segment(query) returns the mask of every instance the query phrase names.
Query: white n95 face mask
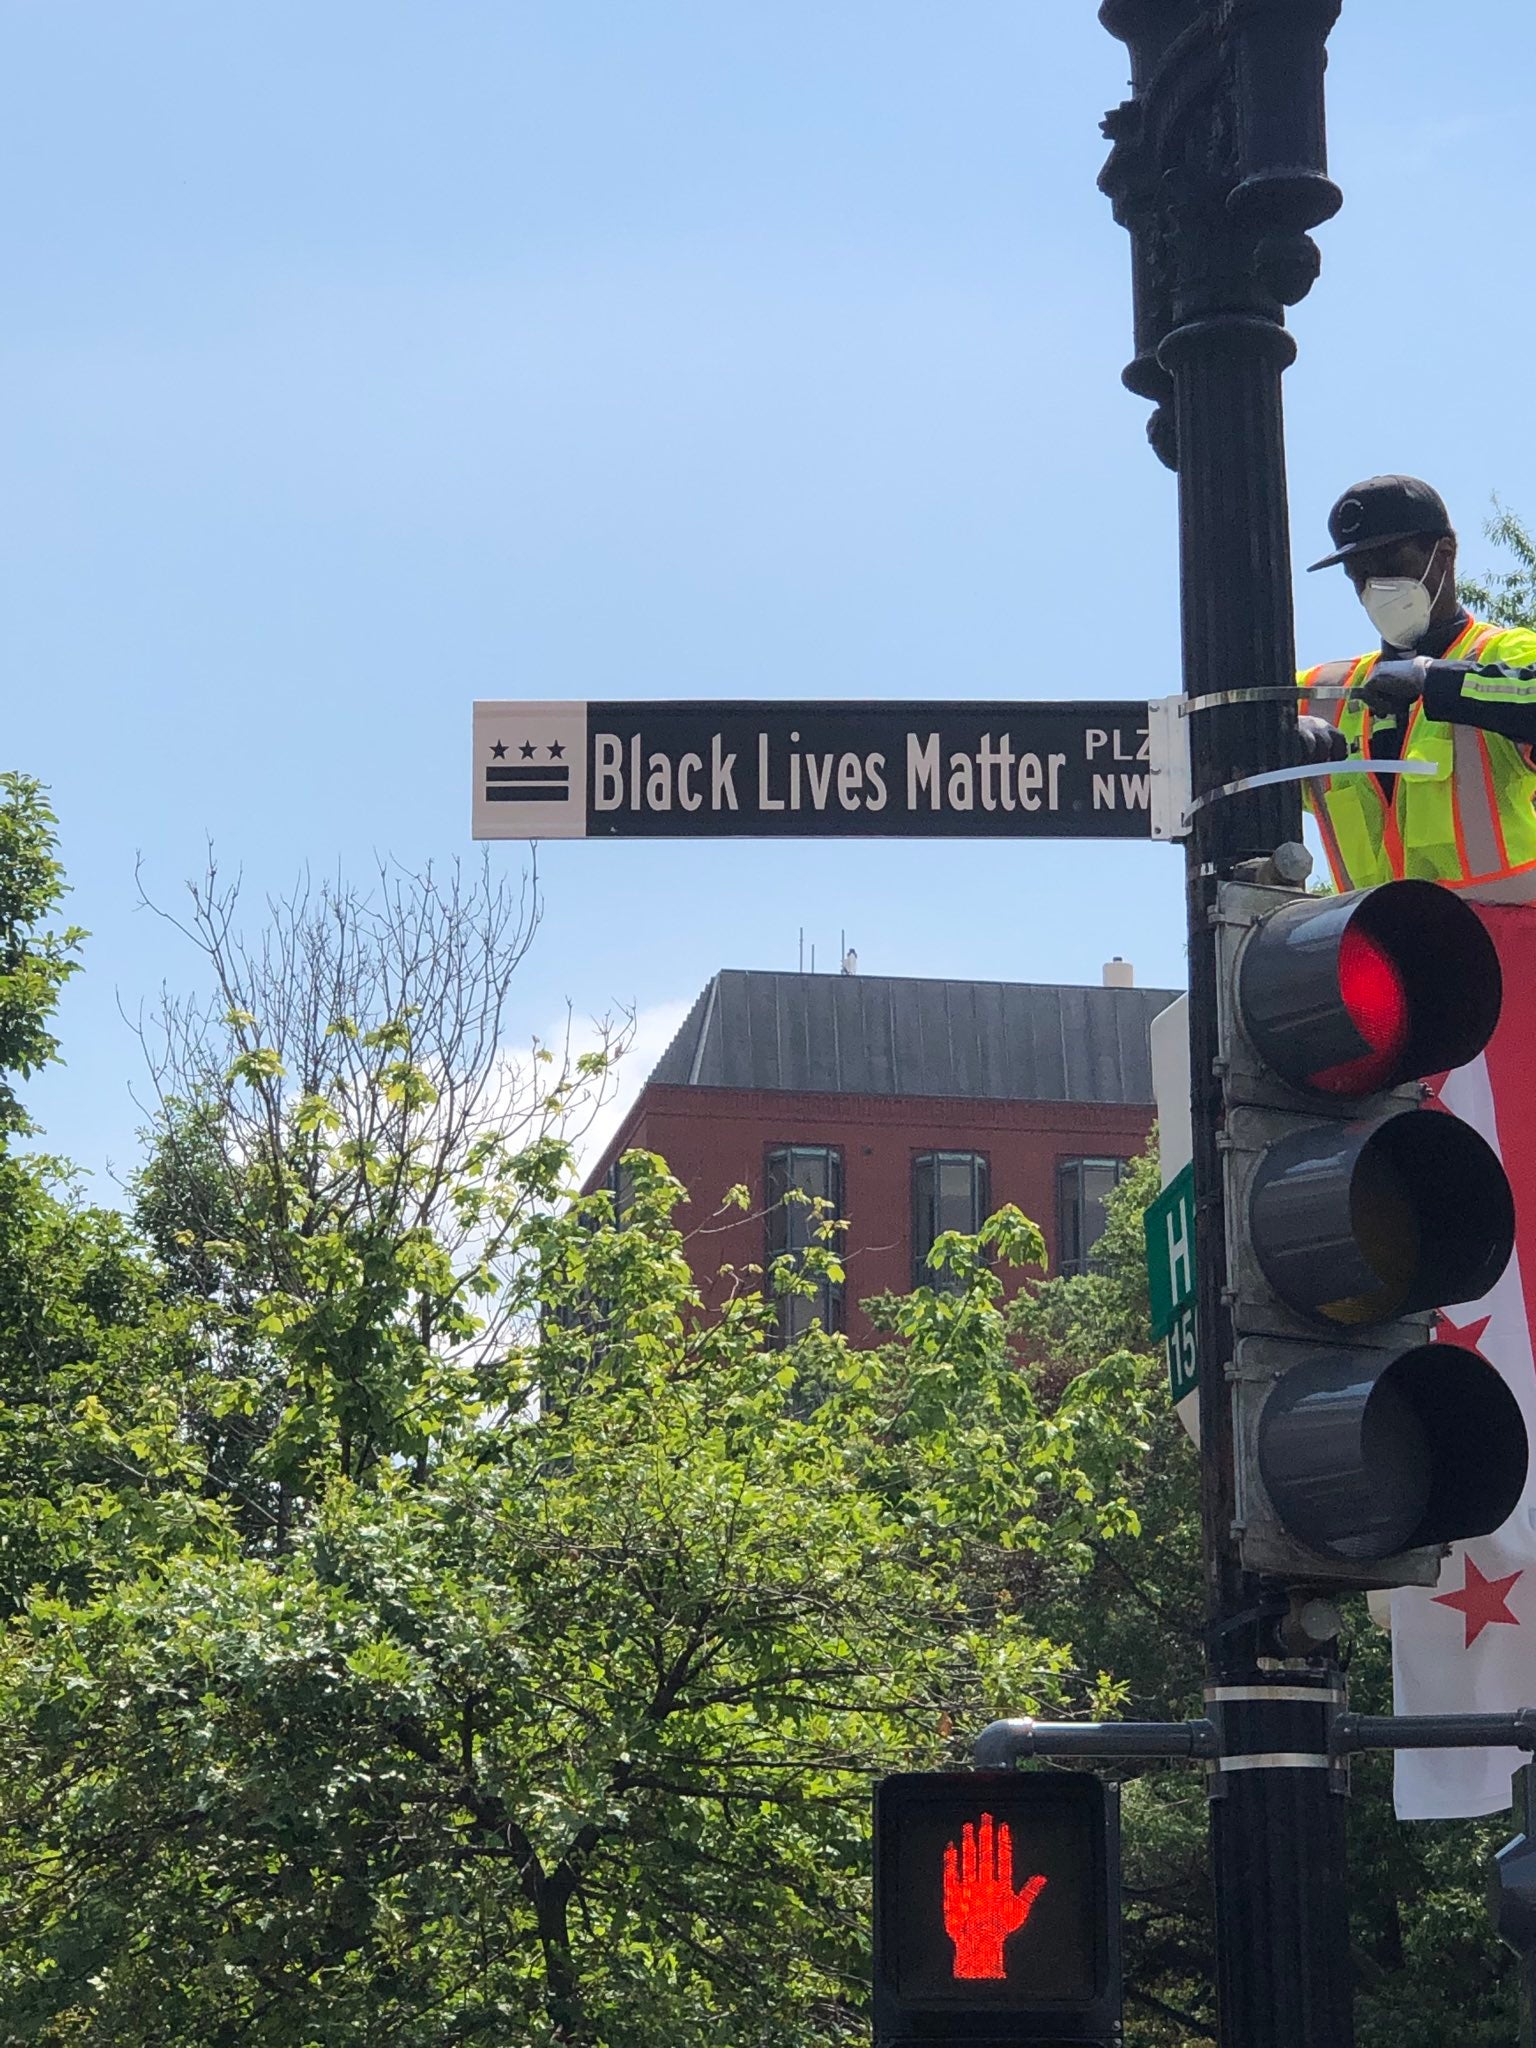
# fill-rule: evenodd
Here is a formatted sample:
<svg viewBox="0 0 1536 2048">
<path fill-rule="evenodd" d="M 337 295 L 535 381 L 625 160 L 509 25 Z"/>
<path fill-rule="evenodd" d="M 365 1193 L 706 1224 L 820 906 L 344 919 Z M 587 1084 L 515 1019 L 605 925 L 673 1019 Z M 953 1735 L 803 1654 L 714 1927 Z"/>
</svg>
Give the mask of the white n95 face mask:
<svg viewBox="0 0 1536 2048">
<path fill-rule="evenodd" d="M 1361 594 L 1361 602 L 1374 627 L 1389 646 L 1401 649 L 1415 648 L 1428 630 L 1434 607 L 1444 586 L 1446 571 L 1442 575 L 1433 595 L 1426 589 L 1424 581 L 1433 565 L 1433 558 L 1420 578 L 1370 578 Z"/>
</svg>

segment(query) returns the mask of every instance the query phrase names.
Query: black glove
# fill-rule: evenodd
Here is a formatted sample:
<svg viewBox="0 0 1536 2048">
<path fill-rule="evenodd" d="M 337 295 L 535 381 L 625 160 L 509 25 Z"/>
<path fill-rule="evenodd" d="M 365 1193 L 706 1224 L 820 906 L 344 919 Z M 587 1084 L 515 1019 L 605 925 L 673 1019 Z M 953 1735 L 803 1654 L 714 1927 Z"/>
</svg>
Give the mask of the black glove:
<svg viewBox="0 0 1536 2048">
<path fill-rule="evenodd" d="M 1330 720 L 1302 713 L 1297 720 L 1298 739 L 1300 744 L 1299 765 L 1312 766 L 1345 759 L 1348 753 L 1348 744 L 1344 734 Z"/>
<path fill-rule="evenodd" d="M 1360 700 L 1377 717 L 1395 717 L 1406 713 L 1422 695 L 1430 662 L 1429 657 L 1384 658 L 1377 663 L 1364 683 L 1351 693 L 1351 701 Z"/>
</svg>

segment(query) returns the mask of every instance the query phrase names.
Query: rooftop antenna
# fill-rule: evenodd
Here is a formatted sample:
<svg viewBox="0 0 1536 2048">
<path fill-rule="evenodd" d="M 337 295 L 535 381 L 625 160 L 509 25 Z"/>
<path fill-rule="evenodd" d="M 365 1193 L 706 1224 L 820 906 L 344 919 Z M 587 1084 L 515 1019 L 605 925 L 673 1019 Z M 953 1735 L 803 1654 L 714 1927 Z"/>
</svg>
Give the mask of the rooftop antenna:
<svg viewBox="0 0 1536 2048">
<path fill-rule="evenodd" d="M 799 972 L 803 974 L 805 970 L 805 942 L 803 924 L 799 929 Z"/>
</svg>

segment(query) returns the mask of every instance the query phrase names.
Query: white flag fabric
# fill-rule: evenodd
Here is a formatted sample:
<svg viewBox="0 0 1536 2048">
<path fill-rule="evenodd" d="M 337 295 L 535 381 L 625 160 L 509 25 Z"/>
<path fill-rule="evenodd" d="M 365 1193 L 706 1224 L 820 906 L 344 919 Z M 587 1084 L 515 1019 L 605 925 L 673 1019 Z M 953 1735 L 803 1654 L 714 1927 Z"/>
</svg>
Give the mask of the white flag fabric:
<svg viewBox="0 0 1536 2048">
<path fill-rule="evenodd" d="M 1447 1077 L 1438 1091 L 1442 1105 L 1479 1131 L 1500 1155 L 1514 1190 L 1517 1220 L 1516 1253 L 1503 1277 L 1482 1301 L 1450 1311 L 1438 1339 L 1472 1345 L 1501 1372 L 1519 1402 L 1534 1450 L 1524 1496 L 1507 1522 L 1491 1536 L 1453 1545 L 1435 1588 L 1398 1588 L 1391 1597 L 1395 1708 L 1401 1714 L 1507 1711 L 1536 1704 L 1536 1367 L 1533 1363 L 1531 1287 L 1536 1286 L 1536 1066 L 1529 1041 L 1536 994 L 1536 907 L 1510 906 L 1479 911 L 1499 950 L 1506 985 L 1501 1022 L 1484 1056 Z M 1487 1815 L 1510 1807 L 1512 1772 L 1529 1759 L 1512 1748 L 1397 1752 L 1394 1803 L 1400 1819 L 1443 1819 Z"/>
</svg>

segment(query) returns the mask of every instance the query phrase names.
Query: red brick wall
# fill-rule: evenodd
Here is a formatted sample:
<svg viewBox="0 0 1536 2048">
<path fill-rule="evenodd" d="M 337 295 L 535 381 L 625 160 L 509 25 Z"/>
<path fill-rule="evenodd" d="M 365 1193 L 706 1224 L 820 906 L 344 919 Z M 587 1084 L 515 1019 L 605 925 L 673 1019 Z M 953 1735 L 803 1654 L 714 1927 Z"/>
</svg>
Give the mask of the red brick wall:
<svg viewBox="0 0 1536 2048">
<path fill-rule="evenodd" d="M 1056 1244 L 1056 1170 L 1058 1159 L 1080 1156 L 1134 1156 L 1143 1149 L 1153 1120 L 1152 1106 L 1005 1102 L 943 1098 L 898 1098 L 652 1085 L 647 1086 L 587 1184 L 599 1185 L 613 1160 L 628 1148 L 659 1152 L 691 1194 L 679 1217 L 695 1272 L 704 1280 L 724 1267 L 764 1260 L 764 1163 L 767 1152 L 784 1143 L 838 1146 L 842 1150 L 847 1231 L 847 1329 L 855 1341 L 867 1341 L 872 1331 L 856 1304 L 863 1297 L 886 1290 L 905 1291 L 911 1284 L 911 1179 L 913 1155 L 930 1150 L 976 1151 L 989 1156 L 992 1208 L 1012 1202 L 1043 1229 L 1054 1266 Z M 726 1189 L 741 1182 L 752 1191 L 753 1212 L 717 1211 Z"/>
</svg>

